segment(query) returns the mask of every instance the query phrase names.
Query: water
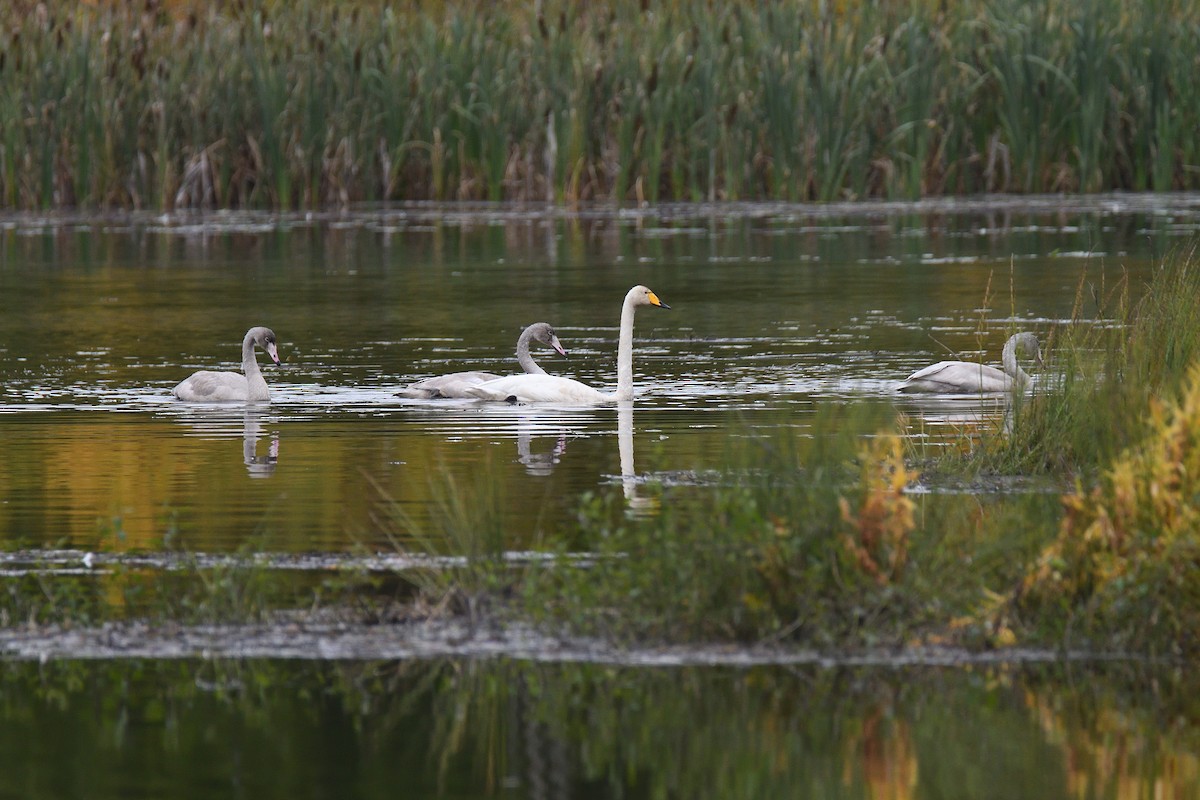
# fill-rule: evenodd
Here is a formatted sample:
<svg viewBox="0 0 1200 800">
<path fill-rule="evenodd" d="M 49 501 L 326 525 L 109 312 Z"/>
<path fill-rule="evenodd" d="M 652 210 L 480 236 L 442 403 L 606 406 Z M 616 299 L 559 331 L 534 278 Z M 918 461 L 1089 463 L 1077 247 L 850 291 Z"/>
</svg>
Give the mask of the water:
<svg viewBox="0 0 1200 800">
<path fill-rule="evenodd" d="M 802 424 L 825 402 L 893 403 L 895 385 L 913 369 L 953 353 L 995 361 L 1011 326 L 1047 333 L 1070 318 L 1082 277 L 1086 307 L 1124 274 L 1137 286 L 1157 256 L 1181 245 L 1196 227 L 1197 199 L 1171 196 L 1156 205 L 1143 198 L 1099 198 L 1076 207 L 950 204 L 815 208 L 745 206 L 729 210 L 679 207 L 652 212 L 550 216 L 487 207 L 449 213 L 423 208 L 332 217 L 18 218 L 11 220 L 0 243 L 0 441 L 0 541 L 94 548 L 158 548 L 164 539 L 196 551 L 230 550 L 246 544 L 282 551 L 386 546 L 377 520 L 381 504 L 393 500 L 421 521 L 443 475 L 468 476 L 482 463 L 504 478 L 504 497 L 514 531 L 561 528 L 580 492 L 620 481 L 616 409 L 517 408 L 402 400 L 392 392 L 412 379 L 462 369 L 511 370 L 515 339 L 524 324 L 543 319 L 555 325 L 571 355 L 539 354 L 545 367 L 609 389 L 615 384 L 615 331 L 621 298 L 634 282 L 653 287 L 674 310 L 642 309 L 638 316 L 632 470 L 643 480 L 713 467 L 731 430 Z M 174 402 L 169 388 L 197 368 L 236 369 L 241 334 L 256 323 L 275 328 L 285 364 L 265 369 L 275 401 L 264 409 L 204 408 Z M 951 425 L 978 412 L 974 404 L 903 400 L 932 426 Z"/>
<path fill-rule="evenodd" d="M 1141 287 L 1158 257 L 1187 247 L 1200 224 L 1200 197 L 1175 195 L 887 205 L 688 207 L 571 214 L 495 207 L 409 208 L 315 217 L 20 217 L 0 222 L 0 544 L 109 553 L 181 550 L 217 555 L 245 550 L 279 554 L 392 552 L 393 506 L 420 524 L 432 518 L 446 483 L 496 475 L 514 552 L 568 528 L 582 491 L 621 491 L 634 512 L 655 513 L 646 483 L 702 483 L 731 438 L 783 426 L 803 429 L 829 403 L 905 409 L 931 438 L 995 410 L 976 401 L 896 397 L 895 386 L 912 370 L 953 353 L 996 363 L 1006 334 L 1017 327 L 1044 335 L 1069 322 L 1077 302 L 1094 319 L 1120 278 Z M 1124 682 L 1103 678 L 1094 715 L 1064 675 L 989 670 L 539 666 L 503 659 L 300 664 L 267 660 L 130 661 L 109 655 L 97 662 L 8 663 L 0 694 L 7 745 L 0 796 L 98 796 L 250 794 L 372 797 L 411 785 L 413 796 L 880 796 L 1001 797 L 1140 796 L 1156 785 L 1196 792 L 1193 725 L 1156 726 L 1153 670 Z M 639 397 L 632 408 L 545 408 L 399 399 L 393 392 L 411 380 L 466 368 L 508 372 L 521 327 L 540 319 L 554 324 L 570 356 L 536 353 L 544 368 L 611 390 L 620 299 L 635 282 L 651 286 L 673 310 L 639 310 L 634 363 Z M 197 368 L 235 369 L 242 333 L 260 323 L 276 330 L 283 366 L 263 366 L 274 397 L 271 405 L 202 407 L 171 400 L 169 388 Z M 1112 737 L 1151 757 L 1115 752 Z"/>
<path fill-rule="evenodd" d="M 0 675 L 0 739 L 5 755 L 0 796 L 28 798 L 89 797 L 411 797 L 733 798 L 814 797 L 849 800 L 884 797 L 1022 798 L 1193 797 L 1200 786 L 1196 730 L 1180 717 L 1195 711 L 1195 685 L 1175 672 L 1125 666 L 1078 675 L 1061 666 L 877 669 L 780 667 L 644 669 L 490 661 L 342 662 L 309 667 L 286 661 L 9 664 Z"/>
</svg>

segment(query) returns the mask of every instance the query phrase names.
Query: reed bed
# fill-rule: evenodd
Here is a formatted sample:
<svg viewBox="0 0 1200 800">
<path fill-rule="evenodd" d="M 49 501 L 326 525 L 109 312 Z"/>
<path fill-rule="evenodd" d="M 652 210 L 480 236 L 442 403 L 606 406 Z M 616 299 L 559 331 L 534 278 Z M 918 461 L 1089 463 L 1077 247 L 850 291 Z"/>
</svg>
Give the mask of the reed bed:
<svg viewBox="0 0 1200 800">
<path fill-rule="evenodd" d="M 392 200 L 605 201 L 903 198 L 955 193 L 1194 189 L 1200 187 L 1200 89 L 1200 6 L 1183 0 L 1069 0 L 872 3 L 715 4 L 696 0 L 669 2 L 453 4 L 255 0 L 221 4 L 194 2 L 96 3 L 52 0 L 7 4 L 0 16 L 0 208 L 313 208 Z"/>
<path fill-rule="evenodd" d="M 1200 261 L 1193 247 L 1165 257 L 1146 286 L 1132 291 L 1124 278 L 1106 286 L 1101 275 L 1095 282 L 1088 276 L 1079 285 L 1072 324 L 1060 328 L 1043 347 L 1046 359 L 1036 393 L 1014 404 L 1006 424 L 984 436 L 981 446 L 968 453 L 948 456 L 937 466 L 950 472 L 978 470 L 987 473 L 1049 475 L 1069 482 L 1077 478 L 1089 485 L 1128 448 L 1138 444 L 1152 426 L 1154 406 L 1177 397 L 1193 365 L 1200 361 L 1200 314 L 1195 299 L 1200 290 Z M 1135 291 L 1143 296 L 1134 302 L 1129 295 Z"/>
</svg>

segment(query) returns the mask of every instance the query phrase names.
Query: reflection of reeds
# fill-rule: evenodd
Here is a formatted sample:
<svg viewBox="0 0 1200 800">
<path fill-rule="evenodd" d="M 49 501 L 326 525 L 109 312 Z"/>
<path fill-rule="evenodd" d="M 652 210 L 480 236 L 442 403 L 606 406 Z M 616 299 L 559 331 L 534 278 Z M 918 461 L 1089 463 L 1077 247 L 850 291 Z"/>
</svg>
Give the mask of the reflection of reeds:
<svg viewBox="0 0 1200 800">
<path fill-rule="evenodd" d="M 27 15 L 22 4 L 1 12 L 0 75 L 0 202 L 10 208 L 84 206 L 206 206 L 296 208 L 388 199 L 513 199 L 618 200 L 897 197 L 956 192 L 1196 188 L 1200 183 L 1200 105 L 1194 76 L 1200 9 L 1179 0 L 1145 4 L 1124 0 L 964 3 L 731 5 L 686 0 L 643 11 L 636 2 L 594 6 L 555 2 L 477 7 L 273 2 L 184 6 L 83 5 L 56 0 Z"/>
</svg>

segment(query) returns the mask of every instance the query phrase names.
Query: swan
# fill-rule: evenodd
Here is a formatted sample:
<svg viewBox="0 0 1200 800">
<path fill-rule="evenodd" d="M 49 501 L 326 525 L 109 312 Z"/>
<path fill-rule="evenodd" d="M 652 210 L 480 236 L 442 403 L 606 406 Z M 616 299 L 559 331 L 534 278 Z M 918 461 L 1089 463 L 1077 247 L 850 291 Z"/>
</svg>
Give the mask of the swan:
<svg viewBox="0 0 1200 800">
<path fill-rule="evenodd" d="M 248 330 L 242 342 L 242 369 L 244 374 L 230 371 L 198 371 L 174 387 L 173 394 L 178 399 L 191 402 L 269 401 L 270 397 L 267 384 L 260 371 L 255 355 L 255 345 L 261 347 L 277 366 L 280 362 L 277 354 L 276 337 L 271 329 L 259 326 Z"/>
<path fill-rule="evenodd" d="M 615 393 L 602 392 L 573 379 L 547 375 L 518 375 L 490 381 L 468 388 L 468 395 L 484 400 L 528 403 L 537 402 L 549 402 L 567 404 L 593 404 L 632 400 L 634 392 L 632 359 L 634 315 L 637 307 L 647 305 L 670 309 L 648 287 L 638 285 L 629 290 L 624 299 L 621 314 L 617 362 L 618 374 L 617 389 Z"/>
<path fill-rule="evenodd" d="M 900 392 L 957 393 L 961 394 L 1000 393 L 1026 388 L 1031 378 L 1017 363 L 1016 352 L 1019 346 L 1025 354 L 1033 357 L 1038 364 L 1042 358 L 1038 341 L 1034 333 L 1022 332 L 1011 336 L 1005 344 L 1002 355 L 1003 371 L 994 367 L 964 361 L 943 361 L 914 372 L 899 388 Z"/>
<path fill-rule="evenodd" d="M 479 371 L 466 371 L 428 378 L 413 383 L 395 394 L 400 397 L 420 399 L 455 398 L 468 398 L 467 387 L 503 377 L 497 374 Z M 526 374 L 547 374 L 530 355 L 530 345 L 533 340 L 546 344 L 562 355 L 567 355 L 552 326 L 543 321 L 526 327 L 518 339 L 516 352 L 519 364 Z"/>
</svg>

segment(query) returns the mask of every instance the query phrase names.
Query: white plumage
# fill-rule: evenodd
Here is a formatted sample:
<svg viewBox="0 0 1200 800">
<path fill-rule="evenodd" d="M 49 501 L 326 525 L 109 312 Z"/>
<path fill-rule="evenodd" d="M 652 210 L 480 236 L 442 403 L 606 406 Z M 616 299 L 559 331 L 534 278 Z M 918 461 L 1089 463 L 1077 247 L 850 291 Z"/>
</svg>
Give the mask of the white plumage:
<svg viewBox="0 0 1200 800">
<path fill-rule="evenodd" d="M 1029 375 L 1018 365 L 1016 353 L 1018 347 L 1040 363 L 1041 355 L 1038 341 L 1034 333 L 1025 332 L 1012 335 L 1005 344 L 1002 356 L 1003 370 L 982 364 L 959 361 L 942 361 L 917 371 L 910 375 L 898 389 L 902 392 L 946 393 L 959 394 L 1004 393 L 1026 388 L 1030 381 Z"/>
<path fill-rule="evenodd" d="M 190 402 L 246 402 L 269 401 L 270 396 L 267 384 L 262 375 L 255 356 L 255 346 L 261 347 L 270 357 L 275 364 L 279 364 L 275 333 L 267 327 L 252 327 L 245 335 L 242 345 L 242 373 L 227 371 L 198 371 L 174 387 L 173 394 L 178 399 Z"/>
<path fill-rule="evenodd" d="M 485 382 L 502 378 L 498 374 L 480 371 L 464 371 L 420 380 L 397 392 L 397 396 L 417 399 L 468 398 L 467 389 Z M 562 355 L 567 355 L 551 325 L 541 321 L 525 328 L 517 342 L 517 354 L 518 362 L 526 374 L 546 374 L 533 358 L 530 352 L 530 343 L 535 340 L 547 345 Z"/>
<path fill-rule="evenodd" d="M 633 398 L 633 374 L 632 361 L 634 317 L 637 307 L 648 305 L 669 309 L 648 287 L 637 285 L 626 294 L 622 307 L 618 345 L 618 385 L 615 393 L 602 392 L 573 379 L 548 375 L 518 375 L 489 381 L 467 389 L 469 395 L 485 400 L 530 403 L 556 403 L 582 405 L 616 402 Z"/>
</svg>

